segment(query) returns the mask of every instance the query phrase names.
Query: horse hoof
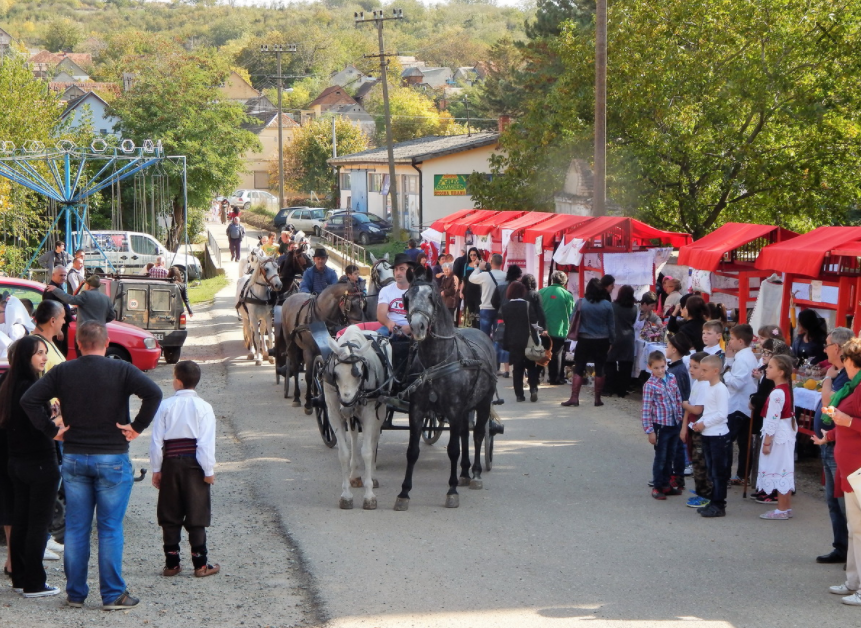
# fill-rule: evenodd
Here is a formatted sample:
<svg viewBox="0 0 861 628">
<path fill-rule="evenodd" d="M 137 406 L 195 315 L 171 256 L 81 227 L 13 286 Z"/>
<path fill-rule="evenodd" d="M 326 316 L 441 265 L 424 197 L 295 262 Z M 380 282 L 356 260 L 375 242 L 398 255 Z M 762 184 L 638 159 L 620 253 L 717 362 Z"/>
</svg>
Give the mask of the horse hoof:
<svg viewBox="0 0 861 628">
<path fill-rule="evenodd" d="M 363 502 L 363 510 L 375 510 L 377 507 L 377 498 L 371 499 L 365 499 Z"/>
<path fill-rule="evenodd" d="M 339 505 L 340 509 L 348 510 L 353 508 L 353 502 L 352 498 L 349 499 L 341 497 L 339 501 Z"/>
<path fill-rule="evenodd" d="M 304 410 L 305 414 L 307 415 L 311 415 L 313 410 L 309 407 L 305 407 Z"/>
<path fill-rule="evenodd" d="M 249 353 L 247 356 L 248 361 L 249 360 L 253 360 L 254 359 L 254 355 Z"/>
<path fill-rule="evenodd" d="M 375 477 L 373 480 L 373 488 L 379 488 L 379 482 Z"/>
<path fill-rule="evenodd" d="M 255 360 L 255 365 L 258 366 L 262 365 L 262 361 L 260 360 Z"/>
<path fill-rule="evenodd" d="M 472 479 L 469 483 L 469 489 L 474 490 L 479 490 L 483 489 L 483 482 L 480 480 Z"/>
<path fill-rule="evenodd" d="M 352 478 L 348 481 L 350 482 L 350 486 L 354 488 L 359 488 L 363 487 L 363 482 L 361 478 Z"/>
<path fill-rule="evenodd" d="M 396 511 L 407 511 L 409 506 L 409 498 L 404 498 L 398 497 L 395 504 L 394 509 Z"/>
<path fill-rule="evenodd" d="M 293 407 L 299 407 L 302 405 L 300 401 L 293 401 L 292 404 Z"/>
<path fill-rule="evenodd" d="M 446 496 L 446 500 L 445 507 L 448 508 L 459 508 L 459 494 L 451 494 Z"/>
<path fill-rule="evenodd" d="M 460 477 L 458 480 L 458 486 L 460 487 L 464 487 L 469 486 L 470 482 L 470 479 L 466 477 Z"/>
</svg>

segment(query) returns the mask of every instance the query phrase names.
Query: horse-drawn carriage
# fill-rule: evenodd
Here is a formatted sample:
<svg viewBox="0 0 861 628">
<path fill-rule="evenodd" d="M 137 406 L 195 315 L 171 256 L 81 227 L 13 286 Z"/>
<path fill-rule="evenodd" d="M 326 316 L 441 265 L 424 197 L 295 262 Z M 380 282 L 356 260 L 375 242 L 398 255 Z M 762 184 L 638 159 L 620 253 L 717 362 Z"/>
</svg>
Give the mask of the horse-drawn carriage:
<svg viewBox="0 0 861 628">
<path fill-rule="evenodd" d="M 446 430 L 452 435 L 447 449 L 452 466 L 446 507 L 458 507 L 457 487 L 482 488 L 481 449 L 484 444 L 485 468 L 492 468 L 494 437 L 505 429 L 491 407 L 502 402 L 496 398 L 495 350 L 488 336 L 475 329 L 457 330 L 432 284 L 415 281 L 403 296 L 413 334 L 412 339 L 393 340 L 356 326 L 364 318 L 363 295 L 351 281 L 329 286 L 318 295 L 293 295 L 282 305 L 281 330 L 286 353 L 284 370 L 286 394 L 291 374 L 295 381 L 294 407 L 300 405 L 298 378 L 300 361 L 305 363 L 306 389 L 305 413 L 315 414 L 321 436 L 328 447 L 338 446 L 344 479 L 340 507 L 352 508 L 351 487 L 365 486 L 364 508 L 376 509 L 376 498 L 373 494 L 377 442 L 382 430 L 410 430 L 407 473 L 395 509 L 407 510 L 412 482 L 412 471 L 419 454 L 419 438 L 432 445 Z M 361 456 L 365 470 L 359 477 L 358 433 L 364 433 Z M 396 413 L 409 412 L 409 425 L 395 425 L 394 418 Z M 476 454 L 470 469 L 468 439 L 472 431 Z M 334 331 L 345 328 L 344 333 L 336 341 Z M 462 467 L 459 479 L 455 473 L 458 461 Z M 346 442 L 348 433 L 353 451 Z"/>
</svg>

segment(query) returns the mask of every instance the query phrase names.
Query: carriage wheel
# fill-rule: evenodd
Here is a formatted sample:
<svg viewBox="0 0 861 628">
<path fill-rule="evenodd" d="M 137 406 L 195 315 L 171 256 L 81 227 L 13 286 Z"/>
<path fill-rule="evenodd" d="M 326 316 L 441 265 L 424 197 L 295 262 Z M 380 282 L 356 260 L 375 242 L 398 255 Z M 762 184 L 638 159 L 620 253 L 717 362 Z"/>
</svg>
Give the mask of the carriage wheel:
<svg viewBox="0 0 861 628">
<path fill-rule="evenodd" d="M 432 445 L 438 441 L 442 433 L 443 423 L 434 412 L 424 418 L 422 429 L 422 437 L 425 443 Z"/>
<path fill-rule="evenodd" d="M 487 430 L 485 438 L 485 461 L 484 470 L 489 471 L 492 469 L 493 457 L 493 450 L 494 440 L 495 436 L 489 432 L 491 430 Z"/>
<path fill-rule="evenodd" d="M 288 368 L 287 374 L 284 378 L 284 398 L 289 400 L 290 396 L 290 377 L 291 375 Z"/>
<path fill-rule="evenodd" d="M 324 391 L 322 384 L 322 376 L 325 365 L 322 356 L 316 356 L 313 363 L 312 392 L 312 396 L 320 400 L 320 403 L 314 407 L 319 430 L 324 443 L 329 448 L 333 448 L 337 443 L 336 436 L 329 420 L 327 406 L 325 402 Z"/>
</svg>

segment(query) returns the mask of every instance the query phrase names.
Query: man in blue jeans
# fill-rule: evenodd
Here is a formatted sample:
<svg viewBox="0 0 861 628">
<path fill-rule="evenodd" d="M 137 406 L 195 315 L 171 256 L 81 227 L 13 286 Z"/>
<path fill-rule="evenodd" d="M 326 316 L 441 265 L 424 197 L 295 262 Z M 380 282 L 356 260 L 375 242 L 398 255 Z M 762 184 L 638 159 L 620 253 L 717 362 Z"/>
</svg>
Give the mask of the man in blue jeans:
<svg viewBox="0 0 861 628">
<path fill-rule="evenodd" d="M 67 583 L 67 604 L 72 607 L 82 607 L 88 594 L 87 576 L 93 515 L 95 510 L 98 531 L 100 592 L 103 610 L 125 610 L 135 607 L 140 601 L 128 593 L 122 574 L 123 522 L 133 484 L 133 472 L 128 453 L 128 443 L 136 438 L 152 421 L 161 401 L 162 393 L 158 386 L 131 364 L 105 357 L 108 340 L 107 327 L 95 321 L 88 321 L 78 326 L 76 338 L 81 350 L 81 358 L 56 366 L 28 390 L 20 402 L 36 428 L 54 439 L 60 429 L 51 420 L 47 403 L 54 398 L 59 398 L 64 424 L 62 474 L 66 497 L 66 521 L 64 567 Z M 134 422 L 130 421 L 129 399 L 132 394 L 138 396 L 143 402 Z"/>
<path fill-rule="evenodd" d="M 835 482 L 837 467 L 834 455 L 834 441 L 820 446 L 825 480 L 825 495 L 832 526 L 833 540 L 831 552 L 817 557 L 817 563 L 834 564 L 842 564 L 846 562 L 848 545 L 848 530 L 844 498 L 834 496 Z M 831 365 L 822 384 L 822 406 L 829 406 L 832 395 L 842 388 L 850 380 L 842 366 L 842 346 L 854 336 L 852 330 L 839 326 L 829 333 L 826 340 L 825 352 Z M 834 429 L 834 422 L 826 426 L 821 420 L 821 408 L 814 416 L 814 434 L 824 437 L 824 432 Z"/>
<path fill-rule="evenodd" d="M 504 258 L 499 254 L 493 254 L 489 263 L 483 270 L 477 270 L 470 274 L 468 281 L 481 286 L 480 323 L 480 329 L 491 338 L 497 320 L 497 311 L 492 302 L 493 294 L 500 283 L 505 282 L 506 274 L 500 269 Z"/>
</svg>

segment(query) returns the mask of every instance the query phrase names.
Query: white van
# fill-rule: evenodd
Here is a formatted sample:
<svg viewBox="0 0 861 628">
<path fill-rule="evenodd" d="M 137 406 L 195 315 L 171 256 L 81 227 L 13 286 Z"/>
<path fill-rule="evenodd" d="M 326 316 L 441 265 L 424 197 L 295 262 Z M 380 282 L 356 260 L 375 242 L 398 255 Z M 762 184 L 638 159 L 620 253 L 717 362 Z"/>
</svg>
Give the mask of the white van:
<svg viewBox="0 0 861 628">
<path fill-rule="evenodd" d="M 85 267 L 96 272 L 111 273 L 111 266 L 105 262 L 106 257 L 113 266 L 114 271 L 123 274 L 136 274 L 142 271 L 148 263 L 155 263 L 157 256 L 163 256 L 167 267 L 176 266 L 183 270 L 188 278 L 195 279 L 202 277 L 202 268 L 198 259 L 192 253 L 171 252 L 151 235 L 139 232 L 121 231 L 93 231 L 84 235 L 81 247 L 84 251 Z"/>
</svg>

